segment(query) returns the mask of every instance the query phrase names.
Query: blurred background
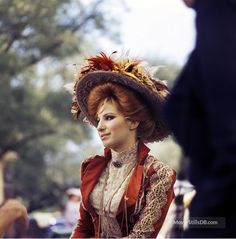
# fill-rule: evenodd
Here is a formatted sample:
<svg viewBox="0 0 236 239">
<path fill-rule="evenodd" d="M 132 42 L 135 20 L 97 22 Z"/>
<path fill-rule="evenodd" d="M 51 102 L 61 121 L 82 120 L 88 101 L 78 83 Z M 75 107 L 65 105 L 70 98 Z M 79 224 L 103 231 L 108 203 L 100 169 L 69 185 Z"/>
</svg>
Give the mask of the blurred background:
<svg viewBox="0 0 236 239">
<path fill-rule="evenodd" d="M 68 188 L 80 186 L 80 165 L 82 160 L 91 154 L 103 153 L 103 148 L 95 130 L 87 124 L 74 121 L 70 112 L 71 96 L 64 90 L 63 85 L 72 81 L 74 73 L 86 57 L 103 51 L 109 55 L 116 50 L 120 56 L 128 51 L 130 56 L 137 57 L 149 62 L 153 65 L 163 65 L 156 76 L 162 80 L 166 80 L 171 88 L 177 76 L 187 59 L 189 53 L 194 46 L 195 35 L 194 20 L 194 12 L 185 6 L 182 0 L 110 0 L 0 0 L 0 203 L 9 198 L 15 198 L 23 202 L 29 213 L 61 211 L 67 199 L 66 192 Z M 181 170 L 182 155 L 181 150 L 171 137 L 160 143 L 150 144 L 153 154 L 177 170 Z"/>
</svg>

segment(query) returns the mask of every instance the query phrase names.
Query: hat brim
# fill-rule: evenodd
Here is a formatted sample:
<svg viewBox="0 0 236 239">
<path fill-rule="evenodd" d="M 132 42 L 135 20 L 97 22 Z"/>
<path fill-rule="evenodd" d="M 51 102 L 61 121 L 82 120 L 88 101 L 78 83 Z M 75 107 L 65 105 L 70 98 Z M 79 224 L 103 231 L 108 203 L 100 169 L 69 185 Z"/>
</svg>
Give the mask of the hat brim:
<svg viewBox="0 0 236 239">
<path fill-rule="evenodd" d="M 84 115 L 92 124 L 96 126 L 95 120 L 89 115 L 88 110 L 87 101 L 89 94 L 93 88 L 99 85 L 106 83 L 115 83 L 120 84 L 130 89 L 135 91 L 147 106 L 148 106 L 155 121 L 158 129 L 162 128 L 166 128 L 164 123 L 161 117 L 161 106 L 163 103 L 163 98 L 156 93 L 152 91 L 145 85 L 138 82 L 131 77 L 119 73 L 108 71 L 96 71 L 88 73 L 80 79 L 76 86 L 76 96 L 77 102 L 81 110 Z"/>
</svg>

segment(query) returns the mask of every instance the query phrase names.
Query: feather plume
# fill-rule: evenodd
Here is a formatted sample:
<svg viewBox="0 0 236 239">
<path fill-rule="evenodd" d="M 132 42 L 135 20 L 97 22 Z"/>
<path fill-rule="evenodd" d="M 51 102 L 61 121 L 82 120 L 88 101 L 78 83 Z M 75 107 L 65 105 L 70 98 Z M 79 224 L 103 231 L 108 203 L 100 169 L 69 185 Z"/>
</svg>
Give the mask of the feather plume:
<svg viewBox="0 0 236 239">
<path fill-rule="evenodd" d="M 161 68 L 166 67 L 163 65 L 155 66 L 151 66 L 148 62 L 144 61 L 143 60 L 140 64 L 140 66 L 144 68 L 145 70 L 149 75 L 152 79 L 155 79 L 155 75 L 159 70 Z"/>
<path fill-rule="evenodd" d="M 168 90 L 167 86 L 164 82 L 159 80 L 154 77 L 155 73 L 159 70 L 159 68 L 165 66 L 151 66 L 146 62 L 135 59 L 131 59 L 127 57 L 124 57 L 120 59 L 115 59 L 114 57 L 110 57 L 114 54 L 118 52 L 114 51 L 109 57 L 103 51 L 98 55 L 93 57 L 87 58 L 86 63 L 81 69 L 76 71 L 75 76 L 75 82 L 64 85 L 64 88 L 73 95 L 71 110 L 71 112 L 76 120 L 78 118 L 81 112 L 80 108 L 76 100 L 75 91 L 76 91 L 76 87 L 80 80 L 83 76 L 90 72 L 97 71 L 110 71 L 125 75 L 131 78 L 135 81 L 144 86 L 148 87 L 154 93 L 158 94 L 159 98 L 163 98 L 168 94 Z"/>
<path fill-rule="evenodd" d="M 117 65 L 117 64 L 114 60 L 113 61 L 109 55 L 109 57 L 103 52 L 101 52 L 100 55 L 93 57 L 91 57 L 87 59 L 88 65 L 81 69 L 81 74 L 83 75 L 88 73 L 89 72 L 99 70 L 110 71 L 114 70 Z M 117 52 L 113 52 L 112 54 L 116 53 Z"/>
</svg>

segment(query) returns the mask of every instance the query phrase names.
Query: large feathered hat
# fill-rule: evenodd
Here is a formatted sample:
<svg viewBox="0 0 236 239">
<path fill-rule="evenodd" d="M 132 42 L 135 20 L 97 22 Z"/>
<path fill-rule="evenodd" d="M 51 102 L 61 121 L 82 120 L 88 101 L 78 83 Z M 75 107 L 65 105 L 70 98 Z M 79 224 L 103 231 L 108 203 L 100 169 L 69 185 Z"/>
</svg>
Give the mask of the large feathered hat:
<svg viewBox="0 0 236 239">
<path fill-rule="evenodd" d="M 73 99 L 71 109 L 74 118 L 78 119 L 81 112 L 87 119 L 91 123 L 96 127 L 96 121 L 93 117 L 89 115 L 87 101 L 90 92 L 95 86 L 109 82 L 119 84 L 136 92 L 143 100 L 149 108 L 152 115 L 156 123 L 156 130 L 158 133 L 156 138 L 151 141 L 158 141 L 168 136 L 168 131 L 163 121 L 160 113 L 162 104 L 164 103 L 166 97 L 169 93 L 168 89 L 165 83 L 153 77 L 154 73 L 157 69 L 157 67 L 150 67 L 147 63 L 135 59 L 131 59 L 127 57 L 114 59 L 114 52 L 109 56 L 108 56 L 102 52 L 98 55 L 93 57 L 87 58 L 86 63 L 75 75 L 75 81 L 73 84 Z"/>
</svg>

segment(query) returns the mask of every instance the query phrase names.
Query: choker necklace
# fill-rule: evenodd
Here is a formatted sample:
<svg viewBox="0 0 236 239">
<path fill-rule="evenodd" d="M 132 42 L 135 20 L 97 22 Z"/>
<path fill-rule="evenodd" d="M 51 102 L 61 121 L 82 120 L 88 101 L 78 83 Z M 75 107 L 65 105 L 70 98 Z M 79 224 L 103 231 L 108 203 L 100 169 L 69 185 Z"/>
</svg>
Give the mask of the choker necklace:
<svg viewBox="0 0 236 239">
<path fill-rule="evenodd" d="M 122 167 L 122 162 L 117 160 L 118 161 L 112 161 L 112 163 L 114 167 L 118 168 Z"/>
</svg>

